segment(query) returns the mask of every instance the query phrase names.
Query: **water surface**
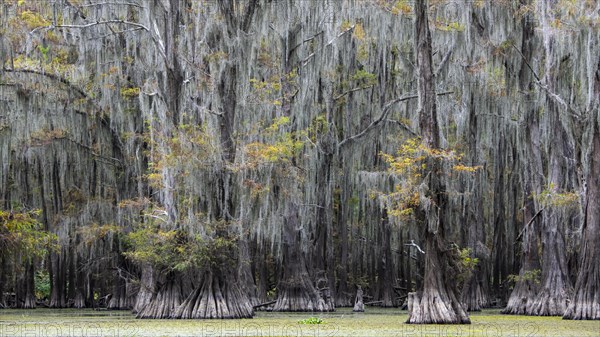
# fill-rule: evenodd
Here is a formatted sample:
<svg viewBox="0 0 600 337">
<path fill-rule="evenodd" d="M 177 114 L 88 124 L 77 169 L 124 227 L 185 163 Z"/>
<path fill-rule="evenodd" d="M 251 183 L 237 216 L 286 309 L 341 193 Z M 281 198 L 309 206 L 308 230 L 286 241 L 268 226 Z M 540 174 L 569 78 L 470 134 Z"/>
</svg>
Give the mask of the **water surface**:
<svg viewBox="0 0 600 337">
<path fill-rule="evenodd" d="M 407 318 L 407 312 L 396 309 L 368 308 L 365 313 L 353 313 L 350 308 L 342 308 L 333 313 L 314 314 L 310 313 L 285 313 L 257 312 L 254 319 L 228 320 L 138 320 L 128 311 L 98 311 L 90 309 L 70 309 L 0 310 L 0 336 L 113 336 L 117 337 L 150 336 L 305 336 L 479 336 L 501 337 L 538 336 L 600 336 L 600 321 L 566 321 L 558 317 L 536 317 L 501 315 L 498 310 L 487 310 L 471 314 L 472 325 L 408 325 L 403 323 Z M 323 324 L 313 325 L 299 324 L 298 321 L 310 317 L 319 317 L 325 320 Z"/>
</svg>

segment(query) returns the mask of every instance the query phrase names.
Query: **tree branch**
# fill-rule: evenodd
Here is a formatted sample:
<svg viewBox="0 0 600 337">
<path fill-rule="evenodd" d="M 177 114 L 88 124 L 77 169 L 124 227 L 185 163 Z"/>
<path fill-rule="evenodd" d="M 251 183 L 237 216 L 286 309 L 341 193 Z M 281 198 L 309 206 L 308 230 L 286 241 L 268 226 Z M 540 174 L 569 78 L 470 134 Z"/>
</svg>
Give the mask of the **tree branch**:
<svg viewBox="0 0 600 337">
<path fill-rule="evenodd" d="M 345 30 L 340 33 L 329 41 L 325 46 L 326 47 L 330 46 L 331 44 L 344 35 L 348 32 L 353 31 L 353 30 L 355 27 L 355 25 L 352 25 L 352 26 Z M 315 56 L 315 52 L 314 52 L 310 54 L 307 57 L 301 61 L 302 66 L 304 66 Z"/>
<path fill-rule="evenodd" d="M 443 68 L 448 62 L 453 51 L 453 48 L 451 48 L 446 54 L 443 58 L 441 62 L 438 66 L 434 73 L 434 76 L 437 77 Z"/>
<path fill-rule="evenodd" d="M 88 98 L 88 95 L 82 90 L 71 83 L 70 81 L 63 77 L 52 73 L 48 73 L 32 69 L 13 69 L 3 68 L 3 71 L 7 72 L 18 73 L 27 73 L 39 75 L 44 76 L 56 81 L 64 84 L 84 98 Z"/>
<path fill-rule="evenodd" d="M 42 28 L 61 28 L 80 29 L 89 28 L 98 25 L 119 24 L 123 24 L 132 26 L 140 28 L 150 33 L 150 30 L 144 25 L 134 22 L 116 19 L 112 19 L 110 20 L 102 21 L 98 21 L 85 24 L 77 25 L 54 25 L 46 27 L 39 27 Z M 31 32 L 33 33 L 35 31 L 35 30 Z"/>
<path fill-rule="evenodd" d="M 511 44 L 514 49 L 518 52 L 521 57 L 523 61 L 532 73 L 536 80 L 534 83 L 540 87 L 544 91 L 545 91 L 548 96 L 557 103 L 565 108 L 569 112 L 573 115 L 578 118 L 582 118 L 583 114 L 575 110 L 572 106 L 562 99 L 559 95 L 555 93 L 545 84 L 543 84 L 538 74 L 534 70 L 530 64 L 520 50 L 513 44 Z"/>
<path fill-rule="evenodd" d="M 144 30 L 141 28 L 137 27 L 135 28 L 122 30 L 118 31 L 113 31 L 111 28 L 111 33 L 109 34 L 102 35 L 97 37 L 93 37 L 87 40 L 94 40 L 104 38 L 109 36 L 122 34 L 130 32 L 136 32 L 134 31 Z"/>
<path fill-rule="evenodd" d="M 164 59 L 168 63 L 168 59 L 166 53 L 165 48 L 161 40 L 158 38 L 159 34 L 158 28 L 154 21 L 154 32 L 152 31 L 146 26 L 140 23 L 117 19 L 113 19 L 109 20 L 92 22 L 85 24 L 76 25 L 72 24 L 52 25 L 44 27 L 40 27 L 36 28 L 29 33 L 32 34 L 41 29 L 47 29 L 63 28 L 72 29 L 84 29 L 99 25 L 121 24 L 135 27 L 145 31 L 149 33 L 157 48 L 159 52 Z"/>
<path fill-rule="evenodd" d="M 405 101 L 411 99 L 418 98 L 418 95 L 413 94 L 405 96 L 390 101 L 384 105 L 383 111 L 379 118 L 370 123 L 367 127 L 365 127 L 362 131 L 355 135 L 347 138 L 341 141 L 338 145 L 338 149 L 339 149 L 349 142 L 356 140 L 362 137 L 373 128 L 377 127 L 380 123 L 386 119 L 389 113 L 391 107 L 397 103 Z"/>
<path fill-rule="evenodd" d="M 386 122 L 395 124 L 399 126 L 414 136 L 419 136 L 419 134 L 418 134 L 411 129 L 408 125 L 398 120 L 386 119 Z"/>
<path fill-rule="evenodd" d="M 529 221 L 523 228 L 515 240 L 516 241 L 515 244 L 521 238 L 525 231 L 533 222 L 542 212 L 545 208 L 541 208 Z"/>
<path fill-rule="evenodd" d="M 334 97 L 334 101 L 336 101 L 350 93 L 362 90 L 364 89 L 368 89 L 373 87 L 373 85 L 368 85 L 370 86 L 363 86 L 354 88 L 346 91 Z"/>
<path fill-rule="evenodd" d="M 416 247 L 419 252 L 423 254 L 425 254 L 425 251 L 422 250 L 420 246 L 417 245 L 414 241 L 415 240 L 411 240 L 411 243 L 407 244 L 403 244 L 406 246 L 411 246 Z"/>
<path fill-rule="evenodd" d="M 105 2 L 93 3 L 87 4 L 83 4 L 78 6 L 76 6 L 81 8 L 98 6 L 107 5 L 116 5 L 131 6 L 141 8 L 145 8 L 144 6 L 134 3 L 129 2 L 125 2 L 121 3 L 122 2 L 115 2 L 107 1 Z"/>
<path fill-rule="evenodd" d="M 538 75 L 533 69 L 529 62 L 528 62 L 526 58 L 522 53 L 514 44 L 515 43 L 511 43 L 512 47 L 517 51 L 525 63 L 526 65 L 530 70 L 538 82 L 540 81 L 540 79 Z"/>
<path fill-rule="evenodd" d="M 391 107 L 397 103 L 412 99 L 418 98 L 418 94 L 411 94 L 390 101 L 384 105 L 383 111 L 379 118 L 375 120 L 362 130 L 362 131 L 355 135 L 347 138 L 341 141 L 338 145 L 338 150 L 346 144 L 352 141 L 359 139 L 365 135 L 371 130 L 375 128 L 387 119 Z M 436 94 L 439 96 L 445 95 L 453 93 L 453 91 L 447 91 Z"/>
</svg>

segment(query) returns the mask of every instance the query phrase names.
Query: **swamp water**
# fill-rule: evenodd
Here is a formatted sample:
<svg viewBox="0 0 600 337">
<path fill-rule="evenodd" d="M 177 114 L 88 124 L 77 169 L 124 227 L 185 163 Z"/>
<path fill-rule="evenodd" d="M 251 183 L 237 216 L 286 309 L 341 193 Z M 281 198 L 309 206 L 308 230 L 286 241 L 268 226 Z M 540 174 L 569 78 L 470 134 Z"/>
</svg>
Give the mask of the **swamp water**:
<svg viewBox="0 0 600 337">
<path fill-rule="evenodd" d="M 110 336 L 118 337 L 149 336 L 379 336 L 512 336 L 600 336 L 600 321 L 573 321 L 563 320 L 559 317 L 540 317 L 501 315 L 498 310 L 487 310 L 477 313 L 471 313 L 472 325 L 410 325 L 402 323 L 407 319 L 407 312 L 395 309 L 367 308 L 366 313 L 353 313 L 350 308 L 342 308 L 332 313 L 290 313 L 256 312 L 255 318 L 238 320 L 138 320 L 128 311 L 97 311 L 90 309 L 70 309 L 0 310 L 0 337 L 9 336 Z M 311 317 L 319 317 L 324 321 L 320 324 L 302 324 L 298 322 Z"/>
</svg>

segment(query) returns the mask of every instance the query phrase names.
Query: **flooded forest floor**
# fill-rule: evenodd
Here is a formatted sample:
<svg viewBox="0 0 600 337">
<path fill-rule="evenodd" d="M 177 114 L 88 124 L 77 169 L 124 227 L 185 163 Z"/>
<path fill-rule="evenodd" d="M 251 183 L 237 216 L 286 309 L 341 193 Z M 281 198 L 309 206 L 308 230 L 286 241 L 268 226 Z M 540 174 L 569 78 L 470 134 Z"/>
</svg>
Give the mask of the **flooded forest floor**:
<svg viewBox="0 0 600 337">
<path fill-rule="evenodd" d="M 503 315 L 497 310 L 487 310 L 471 314 L 472 325 L 406 325 L 407 312 L 396 309 L 369 308 L 363 313 L 353 313 L 350 308 L 342 308 L 333 313 L 291 313 L 257 312 L 254 319 L 226 320 L 138 320 L 128 311 L 97 311 L 90 309 L 79 310 L 70 309 L 0 310 L 0 336 L 121 336 L 125 337 L 138 336 L 512 336 L 600 336 L 600 321 L 579 321 L 563 320 L 559 317 L 540 317 Z M 315 316 L 323 321 L 319 324 L 304 324 L 299 322 Z"/>
</svg>

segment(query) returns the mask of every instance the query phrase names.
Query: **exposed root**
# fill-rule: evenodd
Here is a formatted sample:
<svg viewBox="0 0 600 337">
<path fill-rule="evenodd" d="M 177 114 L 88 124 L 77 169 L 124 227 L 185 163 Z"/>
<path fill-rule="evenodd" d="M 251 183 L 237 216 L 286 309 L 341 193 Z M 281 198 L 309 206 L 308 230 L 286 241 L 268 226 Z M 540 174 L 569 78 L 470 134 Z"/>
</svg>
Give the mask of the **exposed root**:
<svg viewBox="0 0 600 337">
<path fill-rule="evenodd" d="M 242 292 L 237 283 L 230 279 L 228 280 L 216 273 L 207 273 L 202 283 L 173 313 L 170 318 L 193 319 L 221 319 L 244 318 L 252 318 L 253 314 L 253 308 L 246 294 Z"/>
</svg>

